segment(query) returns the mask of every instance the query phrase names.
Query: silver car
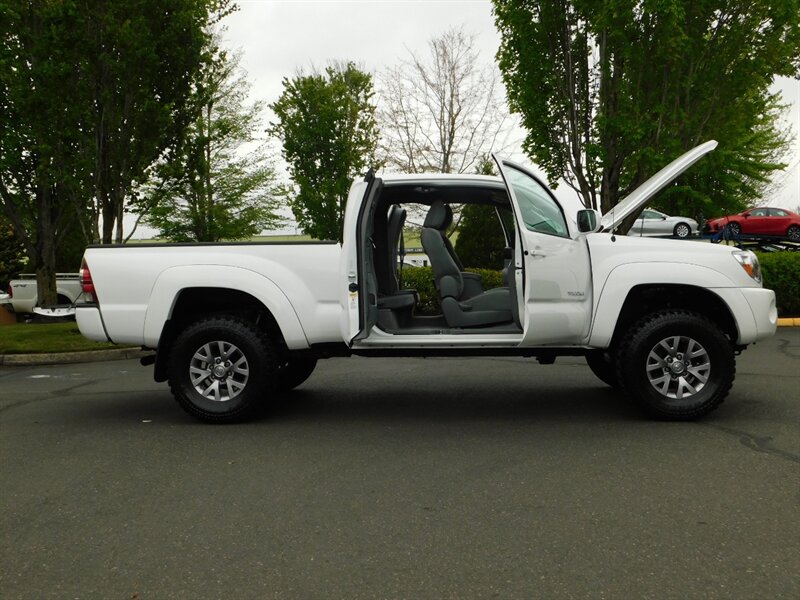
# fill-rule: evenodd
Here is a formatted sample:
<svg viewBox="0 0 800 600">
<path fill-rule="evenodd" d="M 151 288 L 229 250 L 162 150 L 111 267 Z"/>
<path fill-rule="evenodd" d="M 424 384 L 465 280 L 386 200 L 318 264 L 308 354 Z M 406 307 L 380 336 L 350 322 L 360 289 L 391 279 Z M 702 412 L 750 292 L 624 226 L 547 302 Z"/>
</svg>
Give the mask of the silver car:
<svg viewBox="0 0 800 600">
<path fill-rule="evenodd" d="M 686 217 L 678 216 L 669 216 L 659 211 L 652 209 L 645 209 L 635 223 L 628 233 L 629 236 L 673 236 L 677 238 L 688 238 L 696 234 L 698 230 L 698 223 L 694 220 Z"/>
</svg>

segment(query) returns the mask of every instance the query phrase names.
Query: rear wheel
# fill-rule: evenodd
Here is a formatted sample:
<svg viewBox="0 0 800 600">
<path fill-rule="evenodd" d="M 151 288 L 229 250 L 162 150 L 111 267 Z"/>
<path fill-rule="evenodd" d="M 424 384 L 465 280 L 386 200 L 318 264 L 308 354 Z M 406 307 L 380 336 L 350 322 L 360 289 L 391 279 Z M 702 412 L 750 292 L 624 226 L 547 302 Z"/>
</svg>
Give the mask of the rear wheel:
<svg viewBox="0 0 800 600">
<path fill-rule="evenodd" d="M 278 380 L 278 364 L 273 344 L 264 332 L 256 329 L 252 323 L 242 318 L 230 316 L 214 316 L 199 320 L 187 327 L 176 339 L 170 356 L 169 383 L 175 399 L 184 410 L 194 417 L 206 422 L 221 423 L 240 421 L 250 416 L 276 388 Z"/>
<path fill-rule="evenodd" d="M 800 242 L 800 226 L 793 225 L 788 228 L 787 233 L 787 237 L 791 240 L 796 242 Z"/>
<path fill-rule="evenodd" d="M 689 225 L 685 223 L 678 223 L 674 228 L 673 233 L 675 237 L 683 239 L 688 238 L 691 234 L 691 229 Z"/>
<path fill-rule="evenodd" d="M 735 376 L 735 359 L 731 343 L 717 325 L 697 313 L 680 310 L 656 312 L 638 321 L 624 337 L 618 349 L 617 376 L 624 391 L 636 400 L 647 413 L 658 418 L 676 420 L 692 420 L 709 413 L 722 403 L 729 392 Z"/>
</svg>

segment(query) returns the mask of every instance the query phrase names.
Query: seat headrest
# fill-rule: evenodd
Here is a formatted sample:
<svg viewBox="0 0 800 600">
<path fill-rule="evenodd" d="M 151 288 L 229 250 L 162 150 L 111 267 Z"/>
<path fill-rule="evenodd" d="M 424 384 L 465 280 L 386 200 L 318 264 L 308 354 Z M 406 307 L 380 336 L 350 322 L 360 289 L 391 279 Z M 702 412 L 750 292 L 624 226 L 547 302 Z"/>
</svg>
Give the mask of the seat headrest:
<svg viewBox="0 0 800 600">
<path fill-rule="evenodd" d="M 442 231 L 446 230 L 452 223 L 453 217 L 453 212 L 449 205 L 444 204 L 441 200 L 436 200 L 431 205 L 424 222 L 423 227 L 428 228 L 433 228 Z"/>
</svg>

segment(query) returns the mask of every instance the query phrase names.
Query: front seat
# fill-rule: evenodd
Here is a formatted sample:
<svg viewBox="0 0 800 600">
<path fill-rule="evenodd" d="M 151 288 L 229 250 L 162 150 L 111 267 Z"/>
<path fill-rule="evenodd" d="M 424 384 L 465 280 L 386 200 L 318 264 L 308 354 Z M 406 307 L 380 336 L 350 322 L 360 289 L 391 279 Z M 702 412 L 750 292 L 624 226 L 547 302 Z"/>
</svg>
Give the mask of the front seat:
<svg viewBox="0 0 800 600">
<path fill-rule="evenodd" d="M 465 293 L 465 277 L 455 260 L 446 242 L 445 231 L 452 221 L 452 211 L 449 206 L 438 200 L 430 206 L 421 233 L 421 242 L 433 269 L 436 289 L 439 293 L 443 314 L 448 325 L 452 327 L 478 327 L 513 322 L 512 297 L 508 287 L 503 287 L 475 293 Z"/>
</svg>

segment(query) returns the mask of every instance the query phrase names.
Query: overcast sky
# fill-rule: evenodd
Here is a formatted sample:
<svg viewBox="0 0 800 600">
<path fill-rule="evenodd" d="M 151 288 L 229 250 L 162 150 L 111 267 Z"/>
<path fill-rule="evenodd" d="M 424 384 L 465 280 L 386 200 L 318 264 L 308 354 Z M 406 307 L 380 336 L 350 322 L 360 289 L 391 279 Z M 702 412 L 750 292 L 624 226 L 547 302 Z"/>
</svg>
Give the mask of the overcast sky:
<svg viewBox="0 0 800 600">
<path fill-rule="evenodd" d="M 373 73 L 398 62 L 408 56 L 408 50 L 425 53 L 428 40 L 453 26 L 463 26 L 464 30 L 477 35 L 476 45 L 484 62 L 492 62 L 499 43 L 489 0 L 468 0 L 236 0 L 241 9 L 225 19 L 227 44 L 242 52 L 242 65 L 253 85 L 252 95 L 269 103 L 275 101 L 282 91 L 282 78 L 294 76 L 298 69 L 323 68 L 331 61 L 352 60 Z M 775 187 L 765 203 L 794 210 L 800 203 L 800 117 L 800 81 L 783 79 L 775 84 L 791 107 L 786 124 L 796 132 L 789 168 L 775 177 Z M 567 191 L 559 189 L 559 195 Z"/>
</svg>

